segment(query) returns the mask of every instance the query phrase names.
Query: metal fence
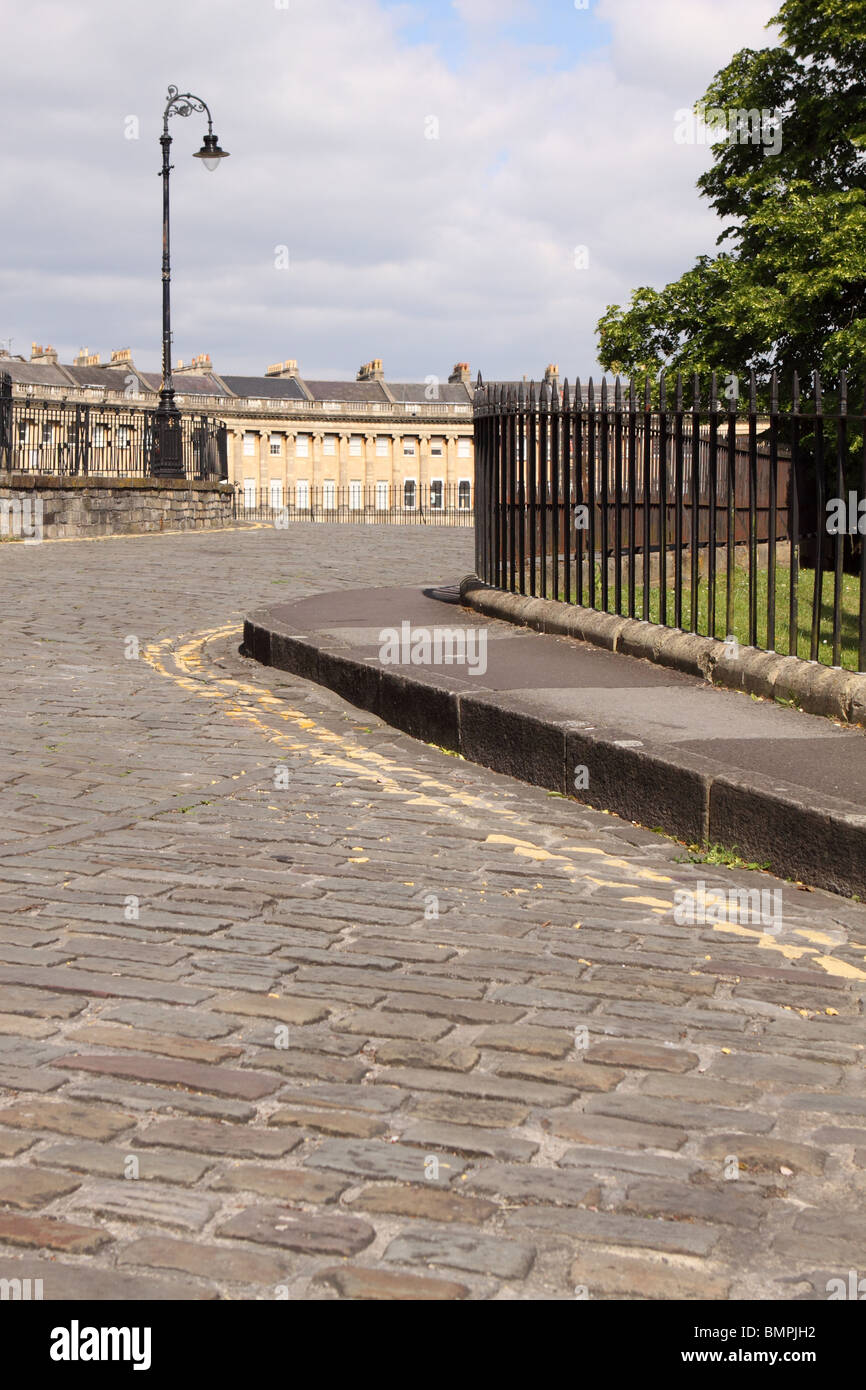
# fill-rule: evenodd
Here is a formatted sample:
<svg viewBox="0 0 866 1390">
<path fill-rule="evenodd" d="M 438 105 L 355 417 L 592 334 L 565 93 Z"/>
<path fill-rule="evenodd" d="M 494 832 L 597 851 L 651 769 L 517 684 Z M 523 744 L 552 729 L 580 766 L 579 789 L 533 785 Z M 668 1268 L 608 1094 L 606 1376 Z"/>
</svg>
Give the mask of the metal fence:
<svg viewBox="0 0 866 1390">
<path fill-rule="evenodd" d="M 0 468 L 10 471 L 68 476 L 140 477 L 149 474 L 153 445 L 156 410 L 146 407 L 76 402 L 12 396 L 9 374 L 0 374 Z M 180 427 L 184 475 L 191 479 L 227 479 L 227 432 L 224 423 L 202 414 L 182 414 Z"/>
<path fill-rule="evenodd" d="M 480 385 L 475 397 L 476 569 L 484 581 L 513 592 L 557 599 L 690 631 L 860 670 L 866 669 L 866 547 L 858 530 L 858 499 L 866 499 L 865 409 L 850 413 L 844 376 L 833 393 L 833 411 L 826 410 L 820 377 L 814 376 L 806 403 L 795 377 L 788 407 L 780 411 L 776 376 L 765 384 L 765 402 L 759 410 L 754 375 L 745 402 L 718 397 L 715 376 L 703 398 L 696 379 L 686 406 L 680 378 L 670 398 L 663 378 L 639 389 L 635 383 L 568 388 Z"/>
<path fill-rule="evenodd" d="M 237 487 L 234 500 L 234 516 L 240 520 L 267 520 L 281 527 L 295 521 L 367 524 L 408 524 L 470 527 L 474 525 L 472 486 L 468 483 L 455 484 L 403 484 L 396 487 L 386 484 L 311 487 L 291 483 L 285 490 L 281 483 L 273 483 L 268 489 Z"/>
</svg>

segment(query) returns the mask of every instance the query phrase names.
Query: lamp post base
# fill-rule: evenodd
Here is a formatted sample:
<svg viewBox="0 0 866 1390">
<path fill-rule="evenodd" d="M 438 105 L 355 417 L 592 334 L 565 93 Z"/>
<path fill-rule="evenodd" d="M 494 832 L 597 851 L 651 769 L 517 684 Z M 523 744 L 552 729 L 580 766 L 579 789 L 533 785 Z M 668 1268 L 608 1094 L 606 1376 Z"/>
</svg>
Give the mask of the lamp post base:
<svg viewBox="0 0 866 1390">
<path fill-rule="evenodd" d="M 157 411 L 154 417 L 149 470 L 151 475 L 161 477 L 184 477 L 182 442 L 181 417 L 179 412 L 165 412 Z"/>
</svg>

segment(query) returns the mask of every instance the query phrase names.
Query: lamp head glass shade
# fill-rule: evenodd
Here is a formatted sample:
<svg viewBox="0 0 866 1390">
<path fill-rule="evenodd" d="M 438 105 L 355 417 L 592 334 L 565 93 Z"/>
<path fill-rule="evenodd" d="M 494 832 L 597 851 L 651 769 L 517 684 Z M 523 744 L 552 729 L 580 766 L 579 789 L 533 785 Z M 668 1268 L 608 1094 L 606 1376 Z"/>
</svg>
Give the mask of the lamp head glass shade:
<svg viewBox="0 0 866 1390">
<path fill-rule="evenodd" d="M 195 153 L 194 157 L 201 159 L 205 168 L 212 171 L 217 168 L 220 160 L 229 157 L 229 153 L 219 147 L 217 135 L 209 134 L 204 137 L 203 147 Z"/>
</svg>

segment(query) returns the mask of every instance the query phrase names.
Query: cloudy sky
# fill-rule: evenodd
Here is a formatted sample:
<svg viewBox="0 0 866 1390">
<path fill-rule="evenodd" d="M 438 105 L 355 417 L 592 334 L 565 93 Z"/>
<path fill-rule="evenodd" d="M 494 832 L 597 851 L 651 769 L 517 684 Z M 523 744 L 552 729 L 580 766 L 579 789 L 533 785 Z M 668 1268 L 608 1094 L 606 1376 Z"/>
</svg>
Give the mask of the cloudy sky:
<svg viewBox="0 0 866 1390">
<path fill-rule="evenodd" d="M 158 369 L 161 326 L 159 138 L 167 84 L 200 94 L 211 106 L 216 133 L 232 157 L 211 175 L 191 156 L 204 132 L 203 116 L 171 120 L 174 358 L 209 351 L 216 370 L 261 373 L 268 363 L 295 356 L 307 377 L 353 377 L 359 364 L 379 356 L 392 379 L 424 379 L 466 359 L 486 376 L 536 374 L 553 361 L 570 377 L 594 370 L 598 316 L 641 284 L 661 286 L 713 247 L 719 227 L 693 185 L 708 161 L 707 147 L 674 142 L 674 112 L 693 103 L 736 48 L 772 44 L 776 31 L 763 28 L 781 0 L 587 0 L 460 0 L 149 0 L 145 5 L 103 0 L 7 0 L 0 57 L 2 245 L 0 264 L 0 341 L 28 356 L 31 341 L 54 344 L 66 361 L 84 345 L 106 357 L 113 347 L 130 346 L 138 366 Z"/>
</svg>

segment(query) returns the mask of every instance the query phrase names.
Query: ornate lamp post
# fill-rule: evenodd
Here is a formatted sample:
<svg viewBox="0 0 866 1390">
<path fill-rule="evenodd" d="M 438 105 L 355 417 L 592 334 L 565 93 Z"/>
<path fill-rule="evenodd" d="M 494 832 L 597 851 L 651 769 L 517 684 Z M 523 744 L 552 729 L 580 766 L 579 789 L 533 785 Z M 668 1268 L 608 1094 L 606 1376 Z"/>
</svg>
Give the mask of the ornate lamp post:
<svg viewBox="0 0 866 1390">
<path fill-rule="evenodd" d="M 151 460 L 151 473 L 162 476 L 183 476 L 180 412 L 175 404 L 171 368 L 169 190 L 171 136 L 169 132 L 169 117 L 176 114 L 187 118 L 193 111 L 206 113 L 209 133 L 204 137 L 202 148 L 194 153 L 207 170 L 215 170 L 228 153 L 220 148 L 217 137 L 213 132 L 211 114 L 205 102 L 191 93 L 180 94 L 176 86 L 169 86 L 160 143 L 162 148 L 163 216 L 162 293 L 163 304 L 162 373 L 159 404 L 156 412 Z"/>
</svg>

